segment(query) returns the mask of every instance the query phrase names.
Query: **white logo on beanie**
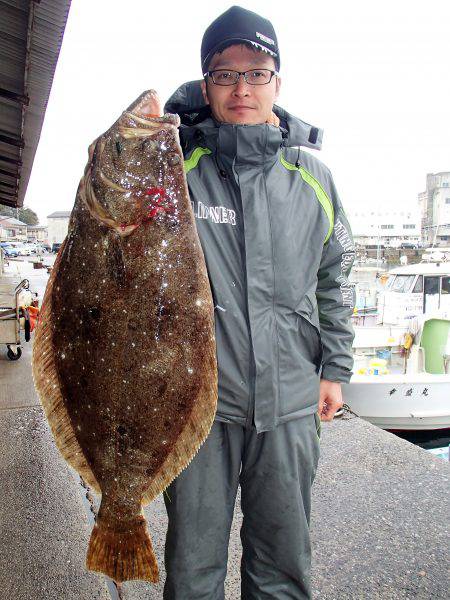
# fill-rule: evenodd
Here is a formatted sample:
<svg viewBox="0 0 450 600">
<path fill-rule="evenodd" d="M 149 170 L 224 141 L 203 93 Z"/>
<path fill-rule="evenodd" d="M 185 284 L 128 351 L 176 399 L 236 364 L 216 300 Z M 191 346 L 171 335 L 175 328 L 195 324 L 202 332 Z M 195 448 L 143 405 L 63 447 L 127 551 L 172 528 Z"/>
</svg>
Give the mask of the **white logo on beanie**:
<svg viewBox="0 0 450 600">
<path fill-rule="evenodd" d="M 274 40 L 258 32 L 256 32 L 256 36 L 263 41 L 269 44 L 274 45 L 276 45 L 275 44 Z"/>
<path fill-rule="evenodd" d="M 270 49 L 263 45 L 258 43 L 251 40 L 250 41 L 250 42 L 253 46 L 259 50 L 264 52 L 270 54 L 272 57 L 277 58 L 277 54 Z"/>
</svg>

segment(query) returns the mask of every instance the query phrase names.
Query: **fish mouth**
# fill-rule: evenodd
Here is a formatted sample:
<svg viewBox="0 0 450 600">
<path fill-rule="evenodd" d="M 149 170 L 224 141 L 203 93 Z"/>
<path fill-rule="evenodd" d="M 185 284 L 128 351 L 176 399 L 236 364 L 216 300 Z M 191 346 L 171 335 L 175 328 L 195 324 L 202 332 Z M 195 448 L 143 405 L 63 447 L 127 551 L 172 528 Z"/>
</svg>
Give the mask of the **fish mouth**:
<svg viewBox="0 0 450 600">
<path fill-rule="evenodd" d="M 139 116 L 131 112 L 125 111 L 118 123 L 118 130 L 120 135 L 125 139 L 136 138 L 144 138 L 153 137 L 161 131 L 171 129 L 177 131 L 180 121 L 178 115 L 169 114 L 159 117 L 149 117 Z"/>
<path fill-rule="evenodd" d="M 155 135 L 162 129 L 178 129 L 180 123 L 180 119 L 178 115 L 168 113 L 164 115 L 161 107 L 161 103 L 157 93 L 153 90 L 146 91 L 124 112 L 119 120 L 118 126 L 120 135 L 127 139 L 134 137 L 151 137 Z"/>
<path fill-rule="evenodd" d="M 155 91 L 151 90 L 141 95 L 136 102 L 123 112 L 117 123 L 119 135 L 126 139 L 153 137 L 161 131 L 172 129 L 176 135 L 180 120 L 178 115 L 170 114 L 162 115 L 158 96 Z M 93 157 L 96 149 L 98 156 L 98 162 L 101 163 L 101 158 L 107 141 L 103 137 L 89 147 L 89 162 L 84 175 L 80 183 L 80 194 L 92 217 L 104 225 L 114 230 L 122 237 L 128 236 L 144 222 L 150 220 L 160 211 L 170 212 L 167 208 L 165 209 L 161 206 L 154 206 L 149 213 L 149 218 L 142 219 L 137 223 L 128 224 L 118 223 L 96 197 L 93 187 Z M 123 187 L 108 178 L 100 169 L 99 177 L 106 186 L 120 193 L 129 193 L 134 191 Z"/>
</svg>

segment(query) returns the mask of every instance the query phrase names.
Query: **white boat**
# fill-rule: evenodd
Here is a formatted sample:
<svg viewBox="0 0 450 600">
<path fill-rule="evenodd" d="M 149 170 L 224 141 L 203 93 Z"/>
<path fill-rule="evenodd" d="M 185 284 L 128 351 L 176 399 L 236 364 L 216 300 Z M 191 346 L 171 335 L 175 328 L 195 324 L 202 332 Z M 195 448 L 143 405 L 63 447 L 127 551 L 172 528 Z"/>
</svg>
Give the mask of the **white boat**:
<svg viewBox="0 0 450 600">
<path fill-rule="evenodd" d="M 360 417 L 383 429 L 394 430 L 435 430 L 448 429 L 450 425 L 450 375 L 446 374 L 441 375 L 419 372 L 415 374 L 403 374 L 395 373 L 384 375 L 353 375 L 350 384 L 343 384 L 343 400 Z"/>
<path fill-rule="evenodd" d="M 414 317 L 418 317 L 425 314 L 438 314 L 442 316 L 450 316 L 450 262 L 444 261 L 440 262 L 422 262 L 393 269 L 388 272 L 388 278 L 383 291 L 379 295 L 377 306 L 377 323 L 384 325 L 388 324 L 397 325 L 408 325 Z"/>
<path fill-rule="evenodd" d="M 439 258 L 439 262 L 423 262 L 390 270 L 384 291 L 379 294 L 377 305 L 377 325 L 355 327 L 354 353 L 355 361 L 354 373 L 349 384 L 343 384 L 343 399 L 356 414 L 382 428 L 392 430 L 434 430 L 450 428 L 450 348 L 448 332 L 450 328 L 450 263 Z M 403 346 L 408 333 L 416 336 L 408 354 Z M 422 333 L 425 322 L 428 333 L 439 331 L 435 326 L 440 325 L 439 340 Z M 383 368 L 377 368 L 369 363 L 378 353 L 378 362 Z"/>
</svg>

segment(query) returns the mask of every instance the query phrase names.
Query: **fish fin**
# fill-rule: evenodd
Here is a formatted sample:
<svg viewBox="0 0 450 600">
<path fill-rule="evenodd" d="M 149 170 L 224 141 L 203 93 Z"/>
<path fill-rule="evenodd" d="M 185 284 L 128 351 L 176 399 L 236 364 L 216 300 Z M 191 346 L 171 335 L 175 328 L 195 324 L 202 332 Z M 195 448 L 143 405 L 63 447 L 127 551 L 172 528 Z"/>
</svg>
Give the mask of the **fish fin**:
<svg viewBox="0 0 450 600">
<path fill-rule="evenodd" d="M 93 488 L 96 492 L 100 493 L 100 488 L 77 440 L 65 405 L 58 374 L 54 359 L 52 343 L 53 332 L 52 309 L 52 293 L 54 283 L 64 249 L 65 242 L 63 242 L 48 282 L 36 331 L 33 347 L 32 368 L 34 383 L 42 404 L 56 444 L 63 457 L 83 478 L 89 486 Z"/>
<path fill-rule="evenodd" d="M 210 355 L 205 357 L 205 363 L 210 365 L 204 368 L 214 376 L 210 378 L 205 378 L 203 386 L 194 405 L 192 412 L 170 453 L 153 478 L 142 499 L 144 505 L 149 503 L 167 487 L 190 463 L 208 436 L 216 413 L 217 403 L 217 365 L 215 353 L 215 346 L 212 346 Z"/>
<path fill-rule="evenodd" d="M 138 522 L 126 527 L 125 531 L 119 531 L 109 528 L 102 520 L 98 520 L 92 532 L 87 553 L 86 566 L 89 570 L 103 573 L 118 583 L 130 580 L 145 580 L 156 584 L 159 580 L 159 574 L 157 562 L 148 533 L 144 517 L 141 517 Z"/>
</svg>

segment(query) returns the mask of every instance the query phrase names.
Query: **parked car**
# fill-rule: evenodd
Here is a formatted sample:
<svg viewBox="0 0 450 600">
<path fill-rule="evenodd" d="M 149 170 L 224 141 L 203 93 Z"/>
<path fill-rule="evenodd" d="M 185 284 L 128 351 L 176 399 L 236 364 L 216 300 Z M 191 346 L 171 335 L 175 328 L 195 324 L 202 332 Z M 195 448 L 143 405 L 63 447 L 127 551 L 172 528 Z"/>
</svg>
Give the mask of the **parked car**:
<svg viewBox="0 0 450 600">
<path fill-rule="evenodd" d="M 417 249 L 417 244 L 413 242 L 403 242 L 400 244 L 400 248 L 403 249 Z"/>
<path fill-rule="evenodd" d="M 31 254 L 31 250 L 29 249 L 27 245 L 22 242 L 13 241 L 15 242 L 10 242 L 10 245 L 17 249 L 19 255 L 26 256 L 30 256 Z"/>
<path fill-rule="evenodd" d="M 0 245 L 3 251 L 6 258 L 14 258 L 18 256 L 18 250 L 11 245 L 3 242 Z"/>
<path fill-rule="evenodd" d="M 29 249 L 30 249 L 32 253 L 36 254 L 40 253 L 41 255 L 45 250 L 45 249 L 41 243 L 37 242 L 29 242 L 27 245 Z M 50 246 L 48 246 L 48 250 L 50 251 L 51 250 Z"/>
<path fill-rule="evenodd" d="M 51 249 L 52 253 L 57 253 L 59 250 L 62 244 L 60 243 L 53 243 Z"/>
<path fill-rule="evenodd" d="M 36 243 L 32 242 L 28 242 L 27 241 L 26 246 L 30 251 L 32 253 L 36 253 L 37 249 L 37 247 Z"/>
</svg>

